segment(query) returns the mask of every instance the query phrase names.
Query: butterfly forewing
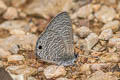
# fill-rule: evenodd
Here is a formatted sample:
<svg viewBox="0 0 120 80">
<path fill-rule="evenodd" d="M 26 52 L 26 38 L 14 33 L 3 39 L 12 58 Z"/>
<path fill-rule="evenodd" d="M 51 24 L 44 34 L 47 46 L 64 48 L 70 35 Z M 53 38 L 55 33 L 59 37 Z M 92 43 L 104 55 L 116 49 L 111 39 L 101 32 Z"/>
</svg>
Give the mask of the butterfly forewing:
<svg viewBox="0 0 120 80">
<path fill-rule="evenodd" d="M 63 12 L 59 14 L 54 18 L 53 19 L 49 24 L 46 29 L 47 30 L 51 30 L 57 32 L 62 38 L 67 48 L 67 52 L 65 52 L 70 54 L 68 55 L 74 55 L 73 52 L 74 54 L 73 41 L 72 26 L 70 18 L 67 12 Z"/>
<path fill-rule="evenodd" d="M 57 64 L 69 65 L 72 64 L 75 57 L 74 53 L 73 42 L 72 27 L 72 26 L 69 15 L 68 16 L 67 12 L 63 12 L 59 14 L 54 18 L 52 20 L 48 25 L 43 33 L 42 32 L 37 42 L 36 47 L 36 55 L 42 60 L 49 62 L 53 62 Z"/>
</svg>

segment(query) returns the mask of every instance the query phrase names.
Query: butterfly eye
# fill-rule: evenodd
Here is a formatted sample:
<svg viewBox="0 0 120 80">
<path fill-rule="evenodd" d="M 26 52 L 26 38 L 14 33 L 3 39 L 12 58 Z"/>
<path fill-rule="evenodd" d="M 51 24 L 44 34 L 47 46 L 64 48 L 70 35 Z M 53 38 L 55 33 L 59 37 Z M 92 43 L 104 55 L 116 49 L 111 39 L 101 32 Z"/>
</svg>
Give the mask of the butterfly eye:
<svg viewBox="0 0 120 80">
<path fill-rule="evenodd" d="M 40 49 L 42 49 L 42 46 L 40 45 L 37 47 Z"/>
</svg>

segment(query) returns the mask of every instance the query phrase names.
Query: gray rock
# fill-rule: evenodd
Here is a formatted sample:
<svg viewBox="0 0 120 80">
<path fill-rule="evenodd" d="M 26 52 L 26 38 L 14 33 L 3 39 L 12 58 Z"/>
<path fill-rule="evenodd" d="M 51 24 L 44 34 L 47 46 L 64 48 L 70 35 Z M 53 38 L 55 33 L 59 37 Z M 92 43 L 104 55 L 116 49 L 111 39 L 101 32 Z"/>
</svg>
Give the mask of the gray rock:
<svg viewBox="0 0 120 80">
<path fill-rule="evenodd" d="M 4 29 L 7 30 L 12 34 L 26 34 L 24 33 L 29 31 L 30 30 L 27 30 L 31 28 L 29 27 L 27 22 L 23 20 L 13 20 L 11 21 L 6 21 L 1 24 L 0 25 L 0 29 Z M 19 24 L 19 25 L 18 26 L 18 24 Z M 27 28 L 26 29 L 26 27 L 27 27 Z"/>
<path fill-rule="evenodd" d="M 75 32 L 82 38 L 83 38 L 87 37 L 92 31 L 87 27 L 83 26 L 77 29 L 76 30 Z"/>
<path fill-rule="evenodd" d="M 109 75 L 111 74 L 105 73 L 104 72 L 99 70 L 100 71 L 97 71 L 91 75 L 92 76 L 85 80 L 118 80 L 118 78 L 114 76 Z"/>
<path fill-rule="evenodd" d="M 120 38 L 111 38 L 108 43 L 108 45 L 113 46 L 114 46 L 118 43 L 120 42 Z"/>
<path fill-rule="evenodd" d="M 88 50 L 91 50 L 95 45 L 96 43 L 97 45 L 98 40 L 99 40 L 97 35 L 94 33 L 90 33 L 87 38 L 85 38 L 87 45 Z"/>
<path fill-rule="evenodd" d="M 13 79 L 14 80 L 26 80 L 26 76 L 22 74 L 14 75 L 16 74 L 10 74 Z"/>
<path fill-rule="evenodd" d="M 119 30 L 120 26 L 120 24 L 118 20 L 114 20 L 114 21 L 109 22 L 104 25 L 101 30 L 104 31 L 102 30 L 109 29 L 109 28 L 112 29 L 113 32 L 115 32 Z"/>
<path fill-rule="evenodd" d="M 61 77 L 56 79 L 57 80 L 71 80 L 73 79 L 63 78 L 65 77 Z"/>
<path fill-rule="evenodd" d="M 92 14 L 93 11 L 92 4 L 88 4 L 90 5 L 86 5 L 80 8 L 79 9 L 79 10 L 70 17 L 73 19 L 75 19 L 77 17 L 87 18 L 90 14 Z"/>
<path fill-rule="evenodd" d="M 95 13 L 96 18 L 104 23 L 107 23 L 111 21 L 115 18 L 116 14 L 116 10 L 115 12 L 114 8 L 105 6 L 102 6 L 102 8 L 100 10 Z"/>
<path fill-rule="evenodd" d="M 82 50 L 87 50 L 87 46 L 86 41 L 87 40 L 81 39 L 78 41 L 77 40 L 76 47 Z"/>
<path fill-rule="evenodd" d="M 120 58 L 119 54 L 115 53 L 103 53 L 105 54 L 99 57 L 99 58 L 101 62 L 107 62 L 118 63 L 120 60 L 119 56 Z"/>
<path fill-rule="evenodd" d="M 36 73 L 37 71 L 37 69 L 30 67 L 26 65 L 22 65 L 16 66 L 12 65 L 14 66 L 9 66 L 5 69 L 8 70 L 10 72 L 11 72 L 17 75 L 21 75 L 22 73 L 22 76 L 28 77 L 29 76 Z"/>
<path fill-rule="evenodd" d="M 58 12 L 67 11 L 71 8 L 73 3 L 72 0 L 33 0 L 31 3 L 26 6 L 26 8 L 24 8 L 24 10 L 27 14 L 32 15 L 36 15 L 41 16 L 48 19 L 50 15 L 51 16 L 55 16 Z"/>
<path fill-rule="evenodd" d="M 24 5 L 27 0 L 12 0 L 11 2 L 12 6 L 17 7 L 22 7 L 22 5 Z"/>
<path fill-rule="evenodd" d="M 13 62 L 24 61 L 25 60 L 24 56 L 20 55 L 11 55 L 7 57 L 8 61 L 9 62 Z"/>
<path fill-rule="evenodd" d="M 7 8 L 6 4 L 2 1 L 0 1 L 0 14 L 4 13 L 7 9 Z"/>
<path fill-rule="evenodd" d="M 17 54 L 20 49 L 18 45 L 13 45 L 9 51 L 14 54 Z"/>
<path fill-rule="evenodd" d="M 8 51 L 2 48 L 0 48 L 0 58 L 6 58 L 12 54 Z"/>
<path fill-rule="evenodd" d="M 99 39 L 104 40 L 110 40 L 108 39 L 112 38 L 113 34 L 112 29 L 105 29 L 107 30 L 103 30 L 99 36 Z"/>
<path fill-rule="evenodd" d="M 9 7 L 5 13 L 4 12 L 3 18 L 8 20 L 12 20 L 18 18 L 18 16 L 17 9 L 13 7 Z"/>
<path fill-rule="evenodd" d="M 64 76 L 66 73 L 65 67 L 64 66 L 60 66 L 50 65 L 52 66 L 48 66 L 48 67 L 44 69 L 44 74 L 47 79 L 53 78 L 61 76 Z"/>
<path fill-rule="evenodd" d="M 26 35 L 13 35 L 2 40 L 0 44 L 0 48 L 1 47 L 6 50 L 14 52 L 16 51 L 17 53 L 18 49 L 19 48 L 15 48 L 13 47 L 18 46 L 21 48 L 19 49 L 26 50 L 34 50 L 36 44 L 37 38 L 37 36 L 33 34 L 28 34 Z M 13 48 L 14 48 L 14 49 L 13 50 Z"/>
<path fill-rule="evenodd" d="M 0 59 L 0 67 L 3 67 L 3 63 Z"/>
<path fill-rule="evenodd" d="M 26 80 L 37 80 L 33 77 L 28 77 L 28 79 Z"/>
</svg>

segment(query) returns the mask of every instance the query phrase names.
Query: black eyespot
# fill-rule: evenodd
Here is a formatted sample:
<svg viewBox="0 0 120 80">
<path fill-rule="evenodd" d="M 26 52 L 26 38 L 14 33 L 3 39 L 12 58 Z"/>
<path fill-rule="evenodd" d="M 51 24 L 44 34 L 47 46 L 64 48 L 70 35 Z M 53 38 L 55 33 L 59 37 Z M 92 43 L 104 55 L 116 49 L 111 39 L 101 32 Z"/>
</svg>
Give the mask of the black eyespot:
<svg viewBox="0 0 120 80">
<path fill-rule="evenodd" d="M 78 54 L 74 54 L 75 56 L 76 59 L 78 56 Z"/>
<path fill-rule="evenodd" d="M 40 44 L 38 48 L 41 49 L 42 49 L 42 46 Z"/>
</svg>

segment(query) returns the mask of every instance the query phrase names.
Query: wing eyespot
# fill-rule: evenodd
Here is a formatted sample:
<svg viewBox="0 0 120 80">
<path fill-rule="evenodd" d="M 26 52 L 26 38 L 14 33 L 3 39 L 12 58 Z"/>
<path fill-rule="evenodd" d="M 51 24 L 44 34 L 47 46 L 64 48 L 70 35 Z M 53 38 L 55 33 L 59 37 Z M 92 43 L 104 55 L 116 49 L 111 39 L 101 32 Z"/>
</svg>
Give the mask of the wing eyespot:
<svg viewBox="0 0 120 80">
<path fill-rule="evenodd" d="M 39 44 L 38 49 L 42 49 L 42 46 L 40 45 Z"/>
</svg>

